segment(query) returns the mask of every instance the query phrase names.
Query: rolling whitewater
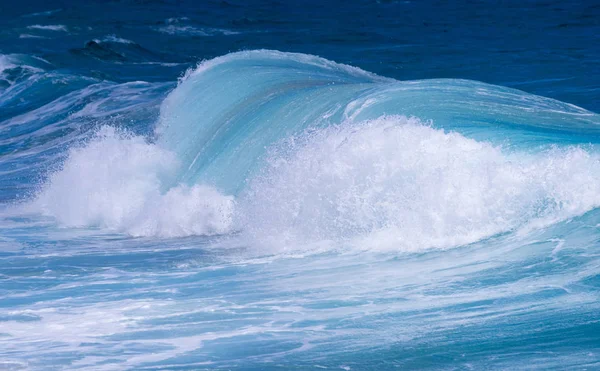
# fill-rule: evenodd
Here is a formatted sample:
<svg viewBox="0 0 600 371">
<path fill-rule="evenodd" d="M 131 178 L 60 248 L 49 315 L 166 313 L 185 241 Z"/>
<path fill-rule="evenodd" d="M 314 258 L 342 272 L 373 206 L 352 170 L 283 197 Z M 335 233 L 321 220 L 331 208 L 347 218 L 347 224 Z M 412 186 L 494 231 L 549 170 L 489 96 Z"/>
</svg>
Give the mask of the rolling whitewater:
<svg viewBox="0 0 600 371">
<path fill-rule="evenodd" d="M 434 2 L 359 1 L 350 3 L 231 1 L 204 2 L 137 1 L 77 3 L 66 1 L 3 4 L 0 35 L 0 370 L 26 370 L 373 369 L 595 369 L 600 367 L 600 114 L 599 7 L 588 3 L 532 2 L 441 4 Z"/>
</svg>

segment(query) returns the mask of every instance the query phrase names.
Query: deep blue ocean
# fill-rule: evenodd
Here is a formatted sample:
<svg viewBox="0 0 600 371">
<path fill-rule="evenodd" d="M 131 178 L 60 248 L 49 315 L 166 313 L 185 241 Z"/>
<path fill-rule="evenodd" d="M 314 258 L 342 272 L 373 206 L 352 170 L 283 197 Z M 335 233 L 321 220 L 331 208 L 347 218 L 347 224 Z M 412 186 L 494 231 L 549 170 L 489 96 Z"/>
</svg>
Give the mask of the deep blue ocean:
<svg viewBox="0 0 600 371">
<path fill-rule="evenodd" d="M 0 370 L 379 370 L 398 369 L 465 370 L 600 369 L 600 114 L 600 37 L 600 4 L 592 1 L 354 1 L 162 0 L 18 1 L 0 0 Z"/>
</svg>

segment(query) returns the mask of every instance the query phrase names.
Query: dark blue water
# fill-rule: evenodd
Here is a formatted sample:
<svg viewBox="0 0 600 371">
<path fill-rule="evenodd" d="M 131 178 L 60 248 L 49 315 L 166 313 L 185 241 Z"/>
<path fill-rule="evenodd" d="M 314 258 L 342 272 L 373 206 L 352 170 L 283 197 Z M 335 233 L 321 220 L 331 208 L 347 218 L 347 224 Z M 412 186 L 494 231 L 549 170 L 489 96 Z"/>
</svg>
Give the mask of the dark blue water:
<svg viewBox="0 0 600 371">
<path fill-rule="evenodd" d="M 595 369 L 600 367 L 599 297 L 600 115 L 600 5 L 590 2 L 524 1 L 491 2 L 375 1 L 137 1 L 0 1 L 0 369 L 394 369 Z"/>
<path fill-rule="evenodd" d="M 598 53 L 600 6 L 590 1 L 557 2 L 553 1 L 462 2 L 360 1 L 347 2 L 223 1 L 93 1 L 82 3 L 67 1 L 38 2 L 21 1 L 2 4 L 2 28 L 0 47 L 4 53 L 22 53 L 43 57 L 57 68 L 67 68 L 88 76 L 100 76 L 115 81 L 172 81 L 186 68 L 140 65 L 140 62 L 192 63 L 236 51 L 262 48 L 311 54 L 353 65 L 378 74 L 403 80 L 434 78 L 464 78 L 518 88 L 533 93 L 554 98 L 597 111 Z M 128 46 L 117 45 L 97 46 L 89 41 L 113 35 L 135 42 Z M 26 28 L 35 25 L 63 25 L 70 31 L 46 31 Z"/>
</svg>

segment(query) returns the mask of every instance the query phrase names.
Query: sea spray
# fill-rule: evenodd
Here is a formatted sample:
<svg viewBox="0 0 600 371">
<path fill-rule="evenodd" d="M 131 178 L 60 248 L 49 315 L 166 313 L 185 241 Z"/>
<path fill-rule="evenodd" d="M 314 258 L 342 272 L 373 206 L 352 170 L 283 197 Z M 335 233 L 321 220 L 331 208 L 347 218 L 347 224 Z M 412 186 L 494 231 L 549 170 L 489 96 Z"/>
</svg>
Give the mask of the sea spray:
<svg viewBox="0 0 600 371">
<path fill-rule="evenodd" d="M 367 250 L 417 251 L 427 248 L 446 248 L 468 244 L 488 237 L 534 224 L 540 226 L 582 214 L 600 205 L 600 157 L 596 151 L 575 146 L 558 149 L 552 146 L 535 153 L 508 151 L 486 142 L 479 142 L 457 133 L 436 129 L 414 117 L 385 116 L 377 119 L 358 123 L 350 122 L 314 130 L 284 140 L 270 151 L 266 166 L 251 182 L 241 197 L 239 216 L 246 232 L 262 241 L 270 241 L 278 246 L 299 246 L 324 240 L 345 241 Z"/>
<path fill-rule="evenodd" d="M 52 174 L 30 207 L 36 208 L 46 215 L 54 217 L 60 225 L 68 227 L 99 227 L 136 236 L 150 236 L 167 237 L 193 235 L 209 235 L 226 233 L 230 228 L 234 204 L 233 197 L 223 195 L 210 187 L 202 185 L 187 186 L 181 185 L 165 190 L 164 185 L 178 171 L 179 163 L 174 154 L 148 142 L 143 138 L 120 131 L 105 125 L 84 145 L 71 148 L 68 156 L 61 168 Z"/>
</svg>

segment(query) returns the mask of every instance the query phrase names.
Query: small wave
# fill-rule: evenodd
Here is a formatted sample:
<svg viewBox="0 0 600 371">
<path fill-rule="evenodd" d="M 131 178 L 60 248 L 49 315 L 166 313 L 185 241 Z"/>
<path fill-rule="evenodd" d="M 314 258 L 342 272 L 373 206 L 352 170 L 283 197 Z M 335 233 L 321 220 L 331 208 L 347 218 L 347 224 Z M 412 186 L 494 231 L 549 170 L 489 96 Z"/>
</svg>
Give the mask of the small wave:
<svg viewBox="0 0 600 371">
<path fill-rule="evenodd" d="M 118 37 L 115 35 L 109 35 L 101 39 L 94 39 L 93 41 L 97 43 L 104 43 L 108 42 L 112 43 L 129 44 L 136 44 L 135 42 L 130 40 Z"/>
<path fill-rule="evenodd" d="M 240 34 L 238 32 L 225 29 L 213 28 L 199 28 L 191 26 L 175 25 L 166 25 L 168 26 L 159 27 L 158 30 L 159 32 L 171 35 L 205 36 L 206 37 L 220 35 L 226 35 L 224 36 Z"/>
<path fill-rule="evenodd" d="M 158 53 L 148 49 L 131 40 L 125 39 L 112 34 L 99 39 L 93 39 L 86 42 L 82 48 L 75 48 L 70 50 L 71 53 L 96 59 L 106 61 L 117 63 L 141 63 L 145 62 L 164 63 L 175 63 L 173 56 L 163 53 Z"/>
<path fill-rule="evenodd" d="M 10 85 L 21 78 L 33 74 L 41 72 L 46 68 L 50 67 L 50 63 L 43 59 L 38 57 L 21 54 L 0 54 L 0 81 Z"/>
<path fill-rule="evenodd" d="M 168 18 L 165 22 L 165 23 L 170 24 L 175 24 L 188 21 L 191 20 L 187 17 L 171 17 L 173 18 Z"/>
<path fill-rule="evenodd" d="M 33 17 L 48 16 L 59 12 L 63 10 L 61 9 L 53 9 L 55 10 L 50 10 L 46 11 L 33 13 L 29 14 L 23 15 L 23 17 Z"/>
<path fill-rule="evenodd" d="M 68 32 L 68 28 L 64 25 L 43 25 L 35 24 L 37 25 L 32 25 L 27 27 L 28 29 L 37 30 L 53 31 L 60 32 Z"/>
<path fill-rule="evenodd" d="M 47 39 L 47 37 L 40 36 L 38 35 L 24 34 L 20 34 L 19 37 L 21 39 Z"/>
<path fill-rule="evenodd" d="M 176 17 L 174 18 L 168 18 L 165 22 L 166 25 L 158 28 L 159 32 L 171 35 L 203 36 L 204 37 L 220 35 L 234 35 L 240 33 L 238 32 L 220 28 L 204 27 L 198 27 L 187 24 L 190 20 L 188 17 Z"/>
</svg>

